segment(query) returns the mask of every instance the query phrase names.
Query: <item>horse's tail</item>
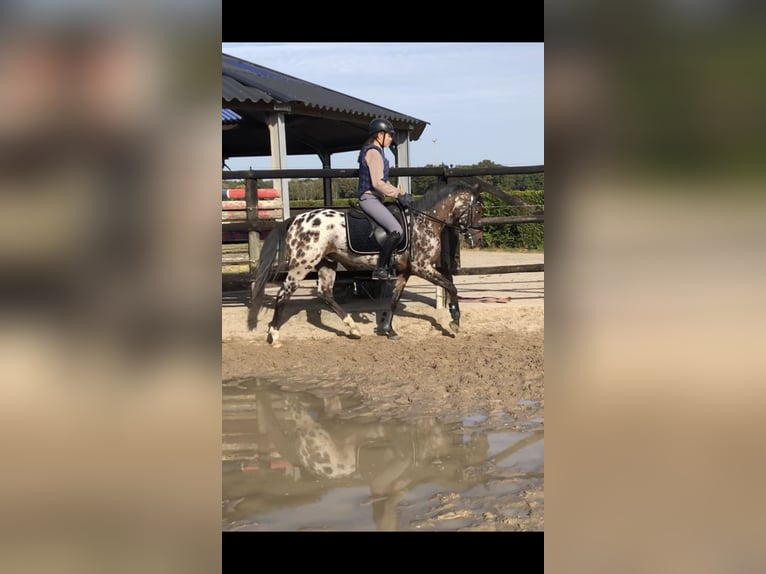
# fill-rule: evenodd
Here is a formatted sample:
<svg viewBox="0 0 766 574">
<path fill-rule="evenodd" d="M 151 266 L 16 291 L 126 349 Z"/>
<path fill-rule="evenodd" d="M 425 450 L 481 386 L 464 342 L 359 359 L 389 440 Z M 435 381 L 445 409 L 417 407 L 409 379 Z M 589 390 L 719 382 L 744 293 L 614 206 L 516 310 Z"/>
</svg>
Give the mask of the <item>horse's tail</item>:
<svg viewBox="0 0 766 574">
<path fill-rule="evenodd" d="M 253 330 L 257 325 L 258 314 L 263 303 L 264 293 L 266 284 L 277 276 L 279 264 L 285 259 L 286 252 L 285 248 L 287 232 L 294 219 L 294 216 L 282 222 L 275 228 L 271 230 L 261 248 L 257 270 L 251 286 L 250 299 L 250 307 L 248 315 L 248 330 Z M 276 260 L 277 266 L 273 266 Z"/>
</svg>

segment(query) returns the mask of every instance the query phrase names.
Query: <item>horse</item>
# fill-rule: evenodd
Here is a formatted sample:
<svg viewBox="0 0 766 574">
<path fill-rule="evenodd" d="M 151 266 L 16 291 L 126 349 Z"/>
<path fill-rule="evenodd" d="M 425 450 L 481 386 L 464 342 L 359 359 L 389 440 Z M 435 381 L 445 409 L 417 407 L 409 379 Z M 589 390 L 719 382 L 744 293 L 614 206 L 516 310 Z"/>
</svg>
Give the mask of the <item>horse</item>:
<svg viewBox="0 0 766 574">
<path fill-rule="evenodd" d="M 274 348 L 281 346 L 279 335 L 284 308 L 302 280 L 312 271 L 317 271 L 320 296 L 345 324 L 350 339 L 361 339 L 361 334 L 352 317 L 342 309 L 334 299 L 333 290 L 338 264 L 351 271 L 371 270 L 376 266 L 379 246 L 366 250 L 354 246 L 350 231 L 363 218 L 373 230 L 367 237 L 374 235 L 374 223 L 363 215 L 353 221 L 352 208 L 348 213 L 329 207 L 304 212 L 284 221 L 270 232 L 263 244 L 257 269 L 251 287 L 248 326 L 251 331 L 257 326 L 258 313 L 263 303 L 265 285 L 277 277 L 274 261 L 287 261 L 287 274 L 277 293 L 272 320 L 269 324 L 267 340 Z M 482 230 L 480 223 L 483 211 L 481 196 L 477 186 L 457 182 L 432 186 L 422 197 L 413 200 L 408 208 L 402 208 L 396 203 L 386 203 L 394 213 L 397 209 L 403 216 L 405 234 L 392 257 L 392 265 L 396 273 L 388 310 L 375 334 L 394 340 L 399 338 L 392 324 L 397 305 L 410 276 L 415 275 L 445 290 L 451 319 L 449 328 L 453 337 L 458 333 L 460 322 L 458 291 L 453 281 L 451 265 L 444 265 L 443 249 L 451 242 L 454 248 L 461 233 L 469 247 L 481 246 Z"/>
</svg>

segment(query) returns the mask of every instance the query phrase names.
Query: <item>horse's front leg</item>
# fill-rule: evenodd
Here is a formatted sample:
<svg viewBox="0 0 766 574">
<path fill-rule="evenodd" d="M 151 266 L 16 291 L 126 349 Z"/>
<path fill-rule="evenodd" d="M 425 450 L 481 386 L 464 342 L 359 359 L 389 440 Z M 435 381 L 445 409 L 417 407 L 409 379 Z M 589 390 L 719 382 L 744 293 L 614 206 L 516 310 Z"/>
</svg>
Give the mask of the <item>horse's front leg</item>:
<svg viewBox="0 0 766 574">
<path fill-rule="evenodd" d="M 349 330 L 349 337 L 353 339 L 357 339 L 361 338 L 361 333 L 358 328 L 352 317 L 341 308 L 334 298 L 333 290 L 336 274 L 337 263 L 333 262 L 329 262 L 328 264 L 324 264 L 318 268 L 317 272 L 319 280 L 319 290 L 326 304 L 338 315 Z"/>
<path fill-rule="evenodd" d="M 449 294 L 449 298 L 448 307 L 450 314 L 452 320 L 449 325 L 451 330 L 456 333 L 459 331 L 460 319 L 459 299 L 456 286 L 454 285 L 454 281 L 452 273 L 447 271 L 441 271 L 444 277 L 448 286 L 446 289 Z"/>
<path fill-rule="evenodd" d="M 451 278 L 451 275 L 447 276 L 434 268 L 427 268 L 416 274 L 417 275 L 437 286 L 441 287 L 446 291 L 448 298 L 448 307 L 451 319 L 449 326 L 450 330 L 454 333 L 458 333 L 460 325 L 460 312 L 457 288 Z"/>
<path fill-rule="evenodd" d="M 402 293 L 408 281 L 409 277 L 409 273 L 399 274 L 395 282 L 388 311 L 385 313 L 377 332 L 378 335 L 384 335 L 393 340 L 398 340 L 399 336 L 394 330 L 392 326 L 393 317 Z"/>
</svg>

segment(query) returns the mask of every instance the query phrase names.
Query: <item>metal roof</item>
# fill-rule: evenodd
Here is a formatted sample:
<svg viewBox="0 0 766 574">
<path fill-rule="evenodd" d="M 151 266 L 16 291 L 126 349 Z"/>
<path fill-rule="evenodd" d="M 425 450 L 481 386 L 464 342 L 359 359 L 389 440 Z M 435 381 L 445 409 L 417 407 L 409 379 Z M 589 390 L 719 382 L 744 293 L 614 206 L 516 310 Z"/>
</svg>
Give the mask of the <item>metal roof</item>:
<svg viewBox="0 0 766 574">
<path fill-rule="evenodd" d="M 236 123 L 243 119 L 241 116 L 232 110 L 224 108 L 222 110 L 222 124 Z"/>
<path fill-rule="evenodd" d="M 266 156 L 271 154 L 270 139 L 266 115 L 274 111 L 283 111 L 285 115 L 286 150 L 288 155 L 300 155 L 322 153 L 332 154 L 359 149 L 367 135 L 367 127 L 372 118 L 383 117 L 391 121 L 395 129 L 408 132 L 410 141 L 418 140 L 429 123 L 419 119 L 226 54 L 222 54 L 222 109 L 228 109 L 241 116 L 236 127 L 223 133 L 223 157 Z"/>
</svg>

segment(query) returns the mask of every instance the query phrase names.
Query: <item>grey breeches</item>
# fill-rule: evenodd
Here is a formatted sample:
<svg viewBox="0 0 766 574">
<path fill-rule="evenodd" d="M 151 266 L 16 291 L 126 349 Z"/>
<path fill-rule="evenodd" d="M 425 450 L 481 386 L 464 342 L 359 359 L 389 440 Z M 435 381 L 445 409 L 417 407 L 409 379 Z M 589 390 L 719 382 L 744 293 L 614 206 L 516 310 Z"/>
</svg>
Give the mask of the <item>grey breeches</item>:
<svg viewBox="0 0 766 574">
<path fill-rule="evenodd" d="M 360 198 L 359 203 L 359 207 L 368 215 L 386 230 L 388 233 L 397 232 L 403 236 L 403 229 L 397 220 L 390 212 L 384 204 L 376 197 L 370 194 L 363 194 Z"/>
</svg>

